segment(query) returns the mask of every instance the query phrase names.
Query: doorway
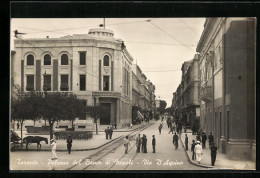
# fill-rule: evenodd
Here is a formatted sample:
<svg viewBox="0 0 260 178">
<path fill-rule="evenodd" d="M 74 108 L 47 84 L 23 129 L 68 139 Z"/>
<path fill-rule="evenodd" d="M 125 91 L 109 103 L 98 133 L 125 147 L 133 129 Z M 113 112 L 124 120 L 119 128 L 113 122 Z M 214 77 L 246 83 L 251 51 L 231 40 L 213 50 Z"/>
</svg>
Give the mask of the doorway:
<svg viewBox="0 0 260 178">
<path fill-rule="evenodd" d="M 111 104 L 109 103 L 100 103 L 100 105 L 102 109 L 102 113 L 100 119 L 100 125 L 110 125 L 111 113 Z"/>
</svg>

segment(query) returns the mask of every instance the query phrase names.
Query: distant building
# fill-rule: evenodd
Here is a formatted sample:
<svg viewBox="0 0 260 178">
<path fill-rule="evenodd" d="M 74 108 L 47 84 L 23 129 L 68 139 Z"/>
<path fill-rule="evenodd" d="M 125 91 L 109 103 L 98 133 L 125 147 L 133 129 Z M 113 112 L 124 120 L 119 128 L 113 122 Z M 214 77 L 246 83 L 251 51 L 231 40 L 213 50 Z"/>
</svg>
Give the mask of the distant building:
<svg viewBox="0 0 260 178">
<path fill-rule="evenodd" d="M 175 110 L 175 115 L 177 119 L 181 121 L 187 126 L 192 127 L 194 123 L 195 119 L 199 119 L 200 115 L 200 111 L 199 106 L 200 102 L 199 97 L 199 68 L 198 64 L 199 60 L 199 56 L 197 53 L 192 60 L 184 62 L 182 66 L 182 78 L 181 83 L 178 87 L 176 92 L 173 93 L 173 97 L 172 104 Z"/>
<path fill-rule="evenodd" d="M 139 117 L 139 119 L 148 118 L 153 119 L 149 117 L 153 116 L 150 114 L 154 114 L 155 104 L 155 87 L 149 79 L 147 82 L 147 79 L 145 75 L 137 64 L 133 64 L 132 67 L 132 106 L 137 108 L 133 110 L 133 112 L 137 112 L 139 114 L 133 113 L 133 117 Z M 134 121 L 137 118 L 133 118 Z"/>
<path fill-rule="evenodd" d="M 201 100 L 200 107 L 200 117 L 201 129 L 208 133 L 213 132 L 217 146 L 222 153 L 226 153 L 228 158 L 242 160 L 244 159 L 255 160 L 256 138 L 256 126 L 255 85 L 256 39 L 256 18 L 207 18 L 205 23 L 203 32 L 196 50 L 200 53 L 199 67 L 200 65 L 200 96 Z"/>
<path fill-rule="evenodd" d="M 114 34 L 111 30 L 103 29 L 91 29 L 88 34 L 80 34 L 58 38 L 32 39 L 16 39 L 14 42 L 15 50 L 12 61 L 12 70 L 11 74 L 14 84 L 18 84 L 26 92 L 33 91 L 43 91 L 43 85 L 45 85 L 47 92 L 71 92 L 77 94 L 78 97 L 85 100 L 85 105 L 99 105 L 105 107 L 107 114 L 98 121 L 98 127 L 104 128 L 113 123 L 117 123 L 118 128 L 128 126 L 131 122 L 132 92 L 132 79 L 131 79 L 133 59 L 127 50 L 122 40 L 113 38 Z M 76 130 L 94 129 L 95 125 L 92 118 L 77 118 L 74 123 Z M 70 121 L 62 121 L 56 126 L 62 128 L 68 128 L 72 127 Z M 26 121 L 25 127 L 33 126 L 33 122 Z M 39 122 L 36 126 L 43 126 L 43 122 Z"/>
</svg>

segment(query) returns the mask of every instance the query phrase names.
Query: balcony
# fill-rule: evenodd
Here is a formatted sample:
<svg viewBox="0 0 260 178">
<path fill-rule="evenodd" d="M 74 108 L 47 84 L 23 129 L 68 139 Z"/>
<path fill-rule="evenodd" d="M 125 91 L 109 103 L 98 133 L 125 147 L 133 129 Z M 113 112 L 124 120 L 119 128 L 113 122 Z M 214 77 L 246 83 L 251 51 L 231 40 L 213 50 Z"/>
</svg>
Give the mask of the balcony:
<svg viewBox="0 0 260 178">
<path fill-rule="evenodd" d="M 206 87 L 202 87 L 200 91 L 200 96 L 201 100 L 205 101 L 203 102 L 208 102 L 212 101 L 212 86 L 204 86 Z"/>
</svg>

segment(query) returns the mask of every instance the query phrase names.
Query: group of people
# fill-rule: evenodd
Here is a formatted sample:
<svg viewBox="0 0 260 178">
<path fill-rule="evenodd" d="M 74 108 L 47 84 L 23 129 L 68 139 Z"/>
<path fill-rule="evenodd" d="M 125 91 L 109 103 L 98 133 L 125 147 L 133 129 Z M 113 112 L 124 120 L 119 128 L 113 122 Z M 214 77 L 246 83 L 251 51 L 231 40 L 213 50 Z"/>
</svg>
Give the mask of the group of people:
<svg viewBox="0 0 260 178">
<path fill-rule="evenodd" d="M 142 138 L 139 133 L 136 137 L 136 149 L 137 147 L 136 151 L 137 153 L 144 152 L 142 153 L 147 153 L 147 137 L 144 133 Z M 153 153 L 155 153 L 155 148 L 156 142 L 155 135 L 153 135 L 152 138 L 152 143 Z"/>
<path fill-rule="evenodd" d="M 109 127 L 111 128 L 107 127 L 105 130 L 106 139 L 108 140 L 109 138 L 111 141 L 113 132 L 113 126 Z"/>
<path fill-rule="evenodd" d="M 50 142 L 51 149 L 52 155 L 52 160 L 58 159 L 57 158 L 56 149 L 57 145 L 56 141 L 53 139 L 51 139 Z M 67 146 L 68 154 L 69 154 L 71 153 L 72 143 L 73 142 L 71 136 L 72 135 L 68 135 L 67 142 Z"/>
<path fill-rule="evenodd" d="M 211 165 L 214 166 L 216 159 L 217 152 L 217 148 L 214 142 L 214 137 L 211 132 L 209 136 L 207 137 L 205 133 L 203 132 L 202 131 L 202 135 L 198 133 L 198 135 L 196 137 L 196 143 L 195 140 L 192 140 L 191 148 L 192 156 L 192 160 L 196 160 L 195 159 L 198 161 L 199 165 L 203 154 L 203 149 L 207 148 L 206 147 L 206 141 L 208 138 L 209 142 L 209 146 L 211 153 Z M 188 150 L 187 146 L 188 144 L 188 138 L 186 133 L 185 138 L 185 142 L 186 150 Z M 200 144 L 202 141 L 202 145 Z M 187 138 L 187 142 L 186 140 Z"/>
</svg>

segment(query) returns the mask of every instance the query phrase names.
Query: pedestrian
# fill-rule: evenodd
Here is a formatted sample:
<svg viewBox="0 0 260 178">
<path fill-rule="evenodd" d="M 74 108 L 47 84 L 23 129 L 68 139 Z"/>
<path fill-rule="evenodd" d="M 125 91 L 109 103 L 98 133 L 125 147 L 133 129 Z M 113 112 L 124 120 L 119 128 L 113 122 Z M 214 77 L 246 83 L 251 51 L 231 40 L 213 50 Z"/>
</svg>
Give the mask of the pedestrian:
<svg viewBox="0 0 260 178">
<path fill-rule="evenodd" d="M 196 145 L 195 140 L 192 140 L 191 148 L 192 156 L 192 160 L 195 160 L 196 159 L 196 155 L 194 149 Z"/>
<path fill-rule="evenodd" d="M 70 155 L 72 144 L 72 139 L 70 134 L 67 139 L 67 146 L 68 152 Z"/>
<path fill-rule="evenodd" d="M 110 127 L 109 138 L 111 141 L 113 132 L 113 127 Z"/>
<path fill-rule="evenodd" d="M 197 143 L 194 149 L 194 150 L 196 154 L 196 159 L 199 164 L 200 164 L 201 159 L 202 157 L 203 151 L 202 150 L 202 146 L 200 145 L 200 141 L 197 141 Z"/>
<path fill-rule="evenodd" d="M 155 153 L 155 148 L 156 142 L 155 135 L 151 136 L 153 137 L 152 140 L 153 153 Z"/>
<path fill-rule="evenodd" d="M 147 140 L 146 135 L 144 135 L 143 144 L 143 153 L 147 153 Z"/>
<path fill-rule="evenodd" d="M 175 146 L 175 150 L 178 149 L 178 142 L 179 138 L 177 134 L 176 135 L 176 131 L 173 137 L 173 143 Z"/>
<path fill-rule="evenodd" d="M 160 135 L 161 134 L 162 124 L 160 124 L 158 128 L 159 130 Z"/>
<path fill-rule="evenodd" d="M 211 147 L 213 142 L 214 142 L 214 135 L 213 137 L 212 133 L 211 131 L 209 137 L 208 135 L 209 145 L 209 149 Z"/>
<path fill-rule="evenodd" d="M 17 124 L 17 129 L 19 129 L 19 125 L 20 126 L 18 121 Z"/>
<path fill-rule="evenodd" d="M 217 152 L 217 146 L 216 148 L 215 143 L 212 143 L 212 146 L 210 147 L 211 153 L 211 165 L 214 166 L 216 158 Z"/>
<path fill-rule="evenodd" d="M 109 132 L 109 128 L 108 126 L 105 130 L 106 138 L 108 141 L 108 137 L 110 130 Z"/>
<path fill-rule="evenodd" d="M 117 131 L 117 123 L 115 123 L 114 126 Z"/>
<path fill-rule="evenodd" d="M 206 147 L 206 143 L 207 137 L 205 133 L 206 132 L 202 132 L 202 148 L 205 149 Z"/>
<path fill-rule="evenodd" d="M 145 134 L 143 134 L 143 137 L 141 139 L 141 151 L 144 152 L 144 140 Z"/>
<path fill-rule="evenodd" d="M 201 139 L 200 134 L 199 132 L 196 137 L 196 141 L 200 141 L 201 143 Z"/>
<path fill-rule="evenodd" d="M 51 139 L 50 143 L 51 143 L 52 159 L 53 160 L 57 159 L 56 150 L 56 146 L 57 146 L 55 141 L 53 140 L 55 139 Z"/>
<path fill-rule="evenodd" d="M 132 130 L 132 123 L 130 123 L 130 127 Z"/>
<path fill-rule="evenodd" d="M 174 126 L 170 126 L 170 132 L 169 130 L 168 135 L 171 131 L 172 133 L 173 135 L 173 130 L 174 132 L 173 127 Z"/>
<path fill-rule="evenodd" d="M 186 133 L 185 135 L 185 145 L 187 151 L 188 149 L 188 138 Z"/>
<path fill-rule="evenodd" d="M 129 153 L 128 152 L 128 147 L 130 144 L 130 143 L 127 135 L 124 140 L 125 154 Z"/>
<path fill-rule="evenodd" d="M 139 153 L 140 152 L 141 140 L 140 135 L 139 133 L 137 138 L 136 136 L 136 145 L 137 149 L 136 152 Z"/>
</svg>

